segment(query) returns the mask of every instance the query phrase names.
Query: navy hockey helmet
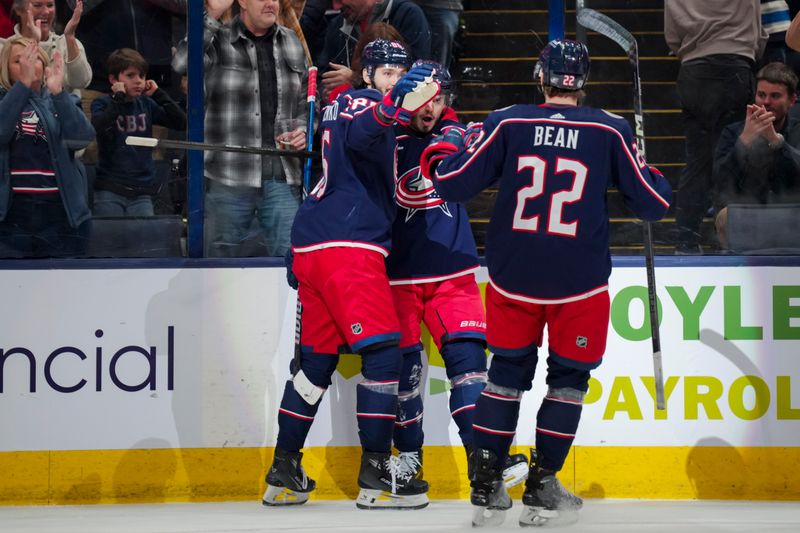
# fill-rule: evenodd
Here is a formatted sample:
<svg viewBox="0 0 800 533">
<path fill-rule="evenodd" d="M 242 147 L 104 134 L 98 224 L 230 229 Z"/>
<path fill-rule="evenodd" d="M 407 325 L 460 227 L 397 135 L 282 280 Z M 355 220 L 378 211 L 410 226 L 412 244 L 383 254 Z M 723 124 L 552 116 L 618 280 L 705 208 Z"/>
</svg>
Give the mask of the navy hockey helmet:
<svg viewBox="0 0 800 533">
<path fill-rule="evenodd" d="M 540 74 L 544 74 L 542 82 L 543 86 L 549 86 L 567 90 L 581 90 L 588 79 L 590 66 L 590 60 L 588 50 L 585 44 L 581 42 L 567 39 L 553 39 L 542 50 L 534 70 L 534 80 L 538 83 L 540 78 Z"/>
<path fill-rule="evenodd" d="M 449 70 L 442 64 L 433 60 L 427 60 L 419 59 L 413 63 L 412 68 L 417 66 L 428 65 L 434 68 L 433 76 L 434 80 L 438 82 L 440 86 L 440 93 L 445 99 L 445 105 L 451 106 L 455 97 L 454 92 L 454 84 Z"/>
<path fill-rule="evenodd" d="M 383 39 L 377 39 L 368 43 L 364 48 L 362 54 L 361 63 L 362 67 L 367 68 L 371 71 L 376 67 L 388 65 L 395 66 L 401 66 L 407 69 L 411 66 L 411 57 L 409 51 L 400 42 Z"/>
<path fill-rule="evenodd" d="M 434 70 L 433 76 L 434 80 L 438 82 L 443 93 L 451 93 L 453 90 L 453 84 L 451 75 L 448 69 L 440 63 L 433 60 L 426 60 L 420 59 L 413 63 L 412 68 L 417 66 L 428 65 L 432 66 Z"/>
</svg>

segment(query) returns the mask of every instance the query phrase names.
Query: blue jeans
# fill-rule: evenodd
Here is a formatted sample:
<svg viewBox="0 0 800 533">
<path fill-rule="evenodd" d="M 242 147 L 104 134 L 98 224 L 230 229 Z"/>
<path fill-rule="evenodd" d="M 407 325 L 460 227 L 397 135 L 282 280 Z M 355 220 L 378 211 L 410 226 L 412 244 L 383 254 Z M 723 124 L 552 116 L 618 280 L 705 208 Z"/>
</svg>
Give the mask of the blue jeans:
<svg viewBox="0 0 800 533">
<path fill-rule="evenodd" d="M 290 235 L 294 217 L 299 205 L 300 195 L 300 187 L 287 184 L 284 180 L 263 179 L 261 188 L 228 186 L 213 180 L 207 180 L 205 211 L 205 256 L 210 257 L 241 257 L 246 251 L 245 244 L 255 239 L 262 242 L 268 256 L 284 256 L 290 247 Z"/>
<path fill-rule="evenodd" d="M 449 68 L 452 57 L 453 42 L 458 29 L 459 19 L 459 11 L 437 8 L 420 6 L 423 11 L 431 29 L 431 58 Z"/>
<path fill-rule="evenodd" d="M 152 199 L 151 195 L 141 195 L 134 198 L 130 198 L 107 190 L 96 190 L 94 194 L 93 216 L 104 217 L 142 216 L 140 217 L 154 216 L 154 211 Z"/>
</svg>

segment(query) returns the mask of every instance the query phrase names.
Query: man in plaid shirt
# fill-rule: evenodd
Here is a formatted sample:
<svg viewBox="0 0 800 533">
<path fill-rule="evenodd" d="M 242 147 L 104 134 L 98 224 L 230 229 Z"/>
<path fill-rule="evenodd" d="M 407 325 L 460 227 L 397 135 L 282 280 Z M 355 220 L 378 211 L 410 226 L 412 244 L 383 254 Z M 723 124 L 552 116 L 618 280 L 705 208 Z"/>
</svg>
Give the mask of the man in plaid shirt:
<svg viewBox="0 0 800 533">
<path fill-rule="evenodd" d="M 301 42 L 293 31 L 278 24 L 279 0 L 238 0 L 242 12 L 226 25 L 218 20 L 234 0 L 208 0 L 204 22 L 205 110 L 205 142 L 218 144 L 275 146 L 295 150 L 305 149 L 307 115 L 306 96 L 308 67 Z M 294 158 L 283 158 L 231 152 L 209 151 L 205 153 L 205 175 L 207 179 L 206 210 L 206 256 L 239 256 L 255 217 L 262 230 L 268 256 L 283 256 L 288 249 L 291 226 L 299 203 L 302 178 L 301 160 Z M 173 61 L 173 67 L 179 74 L 187 73 L 188 46 L 185 38 L 179 45 Z"/>
</svg>

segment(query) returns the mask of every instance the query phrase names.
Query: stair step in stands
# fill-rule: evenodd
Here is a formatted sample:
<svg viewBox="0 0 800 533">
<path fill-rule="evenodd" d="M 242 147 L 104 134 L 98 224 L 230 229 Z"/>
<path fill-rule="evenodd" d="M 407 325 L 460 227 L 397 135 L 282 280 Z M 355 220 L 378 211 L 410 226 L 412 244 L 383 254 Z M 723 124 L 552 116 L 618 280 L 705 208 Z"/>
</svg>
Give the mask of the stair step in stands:
<svg viewBox="0 0 800 533">
<path fill-rule="evenodd" d="M 454 106 L 463 122 L 483 120 L 492 110 L 519 103 L 539 103 L 543 100 L 532 80 L 535 61 L 548 38 L 548 0 L 466 0 L 462 20 L 461 40 L 453 74 L 458 81 L 459 96 Z M 661 170 L 675 189 L 685 163 L 684 138 L 680 106 L 675 83 L 680 62 L 670 54 L 663 35 L 663 0 L 585 0 L 584 5 L 608 15 L 626 28 L 636 37 L 639 48 L 647 155 L 648 162 Z M 592 63 L 585 104 L 602 108 L 622 116 L 633 124 L 632 71 L 626 54 L 611 40 L 593 32 L 586 32 Z M 613 253 L 641 253 L 641 225 L 624 206 L 619 192 L 613 190 L 607 195 L 611 221 L 611 243 Z M 486 224 L 493 208 L 495 192 L 490 189 L 467 204 L 479 248 L 484 246 Z M 673 205 L 665 220 L 654 225 L 656 250 L 660 253 L 672 253 L 676 232 Z M 575 0 L 567 0 L 565 18 L 566 38 L 576 38 Z M 702 230 L 704 247 L 708 249 L 716 247 L 712 218 L 706 217 Z"/>
</svg>

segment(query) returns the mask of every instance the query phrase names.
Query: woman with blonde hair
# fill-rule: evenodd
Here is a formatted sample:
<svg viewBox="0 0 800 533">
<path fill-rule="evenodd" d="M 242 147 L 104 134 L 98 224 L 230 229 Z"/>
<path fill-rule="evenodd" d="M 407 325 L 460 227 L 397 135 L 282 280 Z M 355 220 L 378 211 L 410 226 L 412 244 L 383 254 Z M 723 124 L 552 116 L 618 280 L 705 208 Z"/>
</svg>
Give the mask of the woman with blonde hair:
<svg viewBox="0 0 800 533">
<path fill-rule="evenodd" d="M 64 27 L 63 34 L 56 34 L 54 26 L 56 17 L 55 0 L 13 0 L 11 11 L 12 17 L 18 22 L 14 27 L 14 35 L 38 41 L 40 46 L 49 57 L 53 57 L 57 49 L 64 59 L 65 66 L 64 73 L 64 84 L 68 91 L 72 91 L 87 88 L 92 78 L 92 71 L 82 44 L 76 37 L 76 31 L 83 12 L 83 0 L 76 0 L 72 15 Z"/>
<path fill-rule="evenodd" d="M 56 50 L 51 61 L 38 42 L 15 35 L 0 50 L 0 257 L 72 257 L 84 254 L 91 225 L 86 176 L 82 164 L 75 159 L 75 151 L 86 147 L 94 139 L 94 130 L 81 109 L 79 98 L 64 90 L 64 61 L 60 51 Z"/>
</svg>

